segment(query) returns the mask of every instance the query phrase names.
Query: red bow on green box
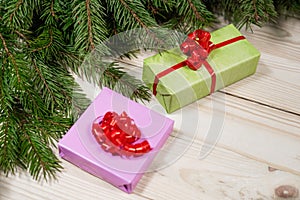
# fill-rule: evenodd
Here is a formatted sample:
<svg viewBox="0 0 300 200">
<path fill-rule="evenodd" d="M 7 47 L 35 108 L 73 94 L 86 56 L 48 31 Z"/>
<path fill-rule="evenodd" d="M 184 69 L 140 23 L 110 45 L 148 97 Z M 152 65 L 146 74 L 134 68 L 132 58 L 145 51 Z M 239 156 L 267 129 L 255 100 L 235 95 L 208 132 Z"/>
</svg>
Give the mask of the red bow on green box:
<svg viewBox="0 0 300 200">
<path fill-rule="evenodd" d="M 211 76 L 211 86 L 210 93 L 213 93 L 215 90 L 216 80 L 216 76 L 214 70 L 206 60 L 210 52 L 213 50 L 246 38 L 243 36 L 238 36 L 234 38 L 225 41 L 217 44 L 213 44 L 210 40 L 211 36 L 209 32 L 199 29 L 189 34 L 187 38 L 180 46 L 181 51 L 189 57 L 187 59 L 161 72 L 156 75 L 153 85 L 153 94 L 156 95 L 157 93 L 157 87 L 159 79 L 175 70 L 180 68 L 186 66 L 193 70 L 198 70 L 203 64 Z"/>
<path fill-rule="evenodd" d="M 212 49 L 213 49 L 214 45 L 210 40 L 211 36 L 210 33 L 202 30 L 196 30 L 188 35 L 188 38 L 181 44 L 180 48 L 183 53 L 188 56 L 189 56 L 185 62 L 190 69 L 195 70 L 199 69 L 209 54 Z"/>
</svg>

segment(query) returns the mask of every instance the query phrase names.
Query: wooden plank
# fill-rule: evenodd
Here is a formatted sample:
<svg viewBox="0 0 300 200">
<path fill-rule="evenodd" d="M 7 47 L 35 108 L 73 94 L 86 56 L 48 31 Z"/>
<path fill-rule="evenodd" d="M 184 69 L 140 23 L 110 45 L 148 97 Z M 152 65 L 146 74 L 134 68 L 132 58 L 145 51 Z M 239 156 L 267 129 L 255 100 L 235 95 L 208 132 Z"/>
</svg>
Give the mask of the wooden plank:
<svg viewBox="0 0 300 200">
<path fill-rule="evenodd" d="M 283 171 L 268 172 L 268 166 L 262 163 L 248 158 L 222 148 L 217 146 L 205 159 L 199 159 L 198 152 L 203 143 L 195 141 L 185 153 L 185 154 L 169 165 L 162 169 L 152 172 L 146 173 L 139 184 L 133 194 L 128 195 L 107 183 L 91 175 L 63 160 L 64 171 L 60 175 L 58 181 L 47 183 L 38 183 L 31 180 L 28 174 L 23 174 L 6 178 L 2 176 L 0 180 L 0 199 L 4 200 L 8 199 L 12 200 L 23 199 L 114 199 L 208 199 L 270 199 L 274 197 L 274 189 L 281 185 L 288 184 L 300 189 L 300 177 Z M 166 145 L 163 151 L 170 151 L 174 146 Z M 185 140 L 179 140 L 180 145 L 185 145 Z M 166 157 L 171 154 L 165 154 Z"/>
<path fill-rule="evenodd" d="M 271 108 L 257 105 L 257 104 L 229 96 L 230 97 L 226 97 L 226 115 L 224 120 L 224 124 L 218 144 L 222 147 L 256 160 L 263 162 L 280 169 L 289 171 L 293 173 L 300 174 L 300 162 L 299 158 L 300 154 L 300 123 L 299 125 L 300 117 L 295 115 L 276 110 Z M 208 117 L 212 116 L 212 109 L 208 109 L 211 107 L 208 102 L 202 101 L 200 111 L 203 117 L 200 119 L 203 121 Z M 213 113 L 215 115 L 223 111 L 218 111 Z M 188 109 L 194 109 L 195 105 Z M 203 135 L 199 138 L 203 140 Z M 205 127 L 204 123 L 201 124 Z"/>
<path fill-rule="evenodd" d="M 259 102 L 297 114 L 300 114 L 300 69 L 299 65 L 300 61 L 300 40 L 299 36 L 300 30 L 300 23 L 298 19 L 291 18 L 288 20 L 281 19 L 277 25 L 267 25 L 262 28 L 254 27 L 254 34 L 251 33 L 244 30 L 242 32 L 247 38 L 261 53 L 261 57 L 256 74 L 226 88 L 226 92 L 245 98 Z"/>
<path fill-rule="evenodd" d="M 63 162 L 64 169 L 63 173 L 59 174 L 58 180 L 50 183 L 43 182 L 39 183 L 32 180 L 29 174 L 23 174 L 14 176 L 10 176 L 6 178 L 1 175 L 0 184 L 0 200 L 9 199 L 16 199 L 14 200 L 25 199 L 31 200 L 35 199 L 37 200 L 46 199 L 76 199 L 80 200 L 88 198 L 91 199 L 148 199 L 137 195 L 132 196 L 120 191 L 109 184 L 89 174 L 69 163 L 65 161 L 61 161 Z"/>
<path fill-rule="evenodd" d="M 275 188 L 282 184 L 289 184 L 296 187 L 299 187 L 299 177 L 285 172 L 277 171 L 274 173 L 269 172 L 265 165 L 261 165 L 257 162 L 222 149 L 217 147 L 208 157 L 203 160 L 197 160 L 197 155 L 198 144 L 191 147 L 182 158 L 181 158 L 173 165 L 158 172 L 161 176 L 159 177 L 160 181 L 147 179 L 147 187 L 144 189 L 149 193 L 152 189 L 152 185 L 158 188 L 150 195 L 156 199 L 161 199 L 163 196 L 156 192 L 161 188 L 167 188 L 164 193 L 169 193 L 169 190 L 174 190 L 176 196 L 182 199 L 183 195 L 176 192 L 178 190 L 183 193 L 189 189 L 189 196 L 183 196 L 189 199 L 270 199 L 274 197 L 274 188 Z M 173 184 L 182 186 L 180 188 L 172 188 Z M 169 194 L 165 194 L 165 196 L 170 196 Z M 157 186 L 157 182 L 161 183 Z"/>
</svg>

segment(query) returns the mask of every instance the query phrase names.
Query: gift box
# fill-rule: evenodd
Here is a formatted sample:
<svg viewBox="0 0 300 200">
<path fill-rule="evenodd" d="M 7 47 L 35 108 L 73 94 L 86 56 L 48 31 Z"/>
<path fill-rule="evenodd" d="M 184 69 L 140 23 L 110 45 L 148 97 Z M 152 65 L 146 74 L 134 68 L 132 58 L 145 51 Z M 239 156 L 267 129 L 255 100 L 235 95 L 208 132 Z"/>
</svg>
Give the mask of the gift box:
<svg viewBox="0 0 300 200">
<path fill-rule="evenodd" d="M 76 122 L 58 143 L 59 153 L 62 158 L 72 163 L 82 169 L 112 184 L 127 193 L 131 193 L 136 186 L 138 182 L 164 144 L 173 129 L 174 121 L 135 102 L 107 88 L 103 88 L 101 92 Z M 139 144 L 147 143 L 152 148 L 149 152 L 137 155 L 117 155 L 113 152 L 107 151 L 100 145 L 99 140 L 92 133 L 92 128 L 96 120 L 103 119 L 108 112 L 125 113 L 133 120 L 130 123 L 138 127 L 140 136 L 145 141 Z M 120 119 L 124 118 L 122 113 Z"/>
<path fill-rule="evenodd" d="M 147 86 L 151 89 L 153 93 L 164 108 L 170 113 L 205 96 L 255 73 L 260 55 L 259 51 L 251 44 L 246 39 L 232 24 L 210 33 L 200 30 L 198 30 L 188 35 L 187 39 L 182 43 L 180 47 L 162 52 L 151 57 L 144 59 L 143 68 L 143 80 Z"/>
</svg>

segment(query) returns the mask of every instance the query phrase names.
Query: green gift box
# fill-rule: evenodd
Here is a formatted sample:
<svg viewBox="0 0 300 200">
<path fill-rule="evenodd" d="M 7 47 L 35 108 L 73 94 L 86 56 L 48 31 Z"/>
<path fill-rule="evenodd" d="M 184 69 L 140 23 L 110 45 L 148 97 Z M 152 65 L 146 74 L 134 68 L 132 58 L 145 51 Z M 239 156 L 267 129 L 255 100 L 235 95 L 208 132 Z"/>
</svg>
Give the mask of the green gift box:
<svg viewBox="0 0 300 200">
<path fill-rule="evenodd" d="M 148 87 L 155 90 L 155 96 L 168 113 L 175 111 L 213 92 L 223 88 L 246 77 L 255 73 L 260 55 L 259 51 L 245 39 L 241 39 L 224 45 L 211 51 L 205 60 L 215 73 L 215 81 L 212 81 L 213 77 L 207 68 L 203 65 L 197 70 L 192 70 L 187 66 L 181 67 L 175 70 L 171 69 L 173 67 L 186 60 L 188 57 L 181 52 L 180 48 L 177 48 L 165 51 L 148 58 L 144 59 L 143 68 L 143 80 Z M 235 38 L 242 37 L 241 33 L 232 25 L 228 25 L 216 31 L 212 32 L 210 41 L 214 44 L 220 44 Z M 167 70 L 169 72 L 160 77 L 159 75 Z M 213 83 L 214 91 L 210 91 Z"/>
</svg>

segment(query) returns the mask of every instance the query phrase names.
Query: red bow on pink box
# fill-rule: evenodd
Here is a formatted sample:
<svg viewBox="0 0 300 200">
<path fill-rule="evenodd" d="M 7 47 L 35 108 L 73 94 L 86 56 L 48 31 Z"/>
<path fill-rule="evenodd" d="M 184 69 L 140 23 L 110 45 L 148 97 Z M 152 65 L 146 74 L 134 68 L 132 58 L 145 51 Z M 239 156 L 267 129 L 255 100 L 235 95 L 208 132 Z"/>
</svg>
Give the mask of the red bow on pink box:
<svg viewBox="0 0 300 200">
<path fill-rule="evenodd" d="M 108 112 L 102 117 L 97 117 L 92 126 L 92 133 L 99 144 L 104 151 L 109 152 L 113 155 L 126 156 L 126 157 L 135 156 L 140 156 L 147 153 L 152 149 L 148 141 L 144 140 L 140 141 L 141 137 L 141 133 L 134 121 L 134 120 L 129 117 L 126 112 L 122 112 L 119 116 L 116 112 Z"/>
</svg>

